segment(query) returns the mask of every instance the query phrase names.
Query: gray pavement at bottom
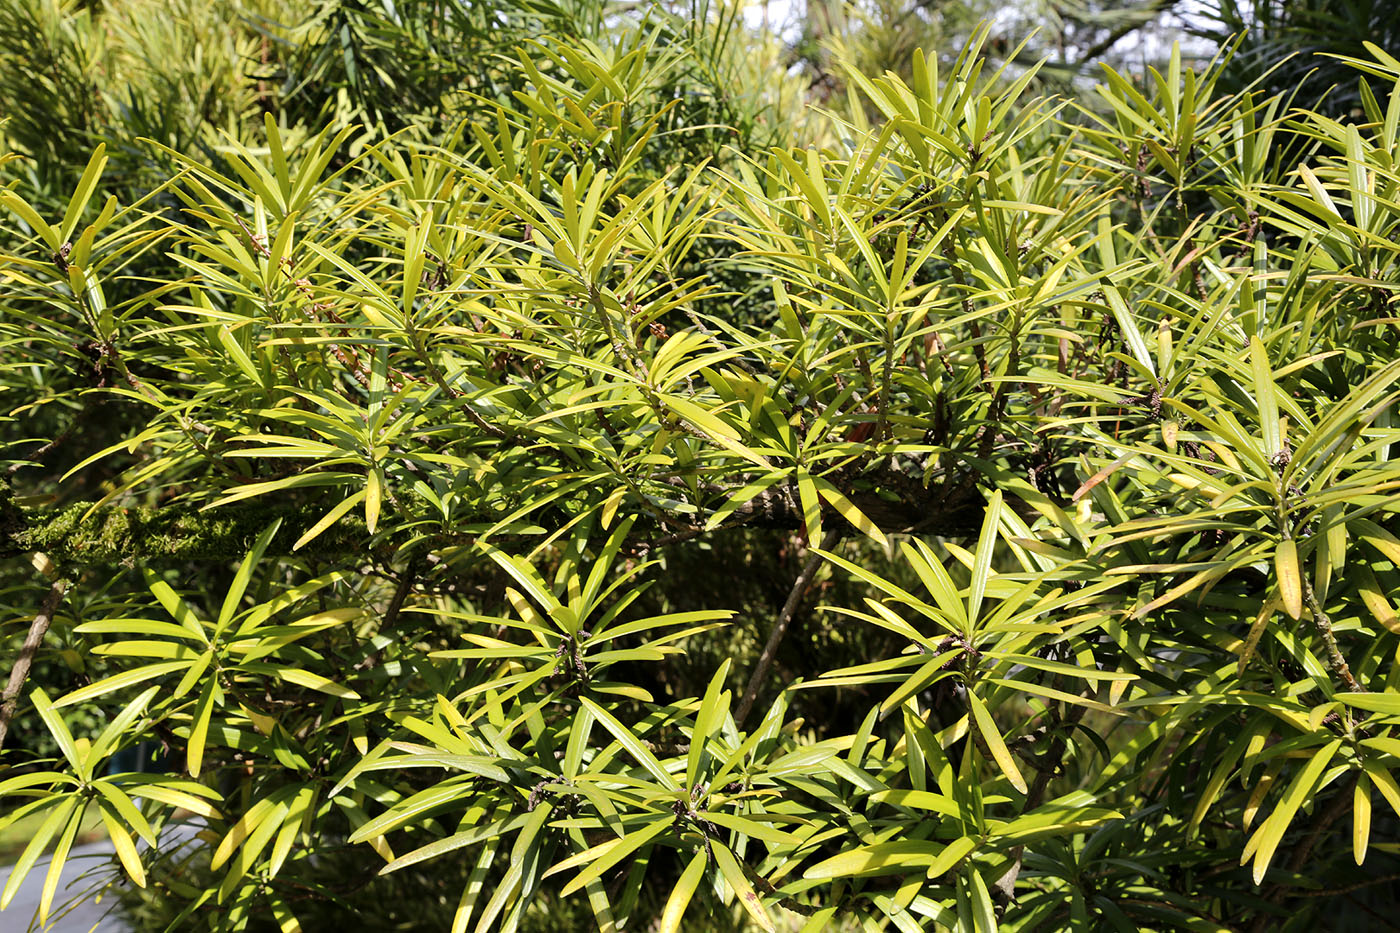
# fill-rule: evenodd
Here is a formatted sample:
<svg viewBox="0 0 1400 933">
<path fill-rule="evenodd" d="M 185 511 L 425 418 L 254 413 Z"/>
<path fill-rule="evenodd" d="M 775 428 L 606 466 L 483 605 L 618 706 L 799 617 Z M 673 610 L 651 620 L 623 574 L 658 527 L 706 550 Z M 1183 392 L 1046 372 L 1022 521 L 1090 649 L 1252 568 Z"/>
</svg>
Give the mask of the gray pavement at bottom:
<svg viewBox="0 0 1400 933">
<path fill-rule="evenodd" d="M 117 913 L 115 895 L 101 886 L 119 872 L 110 840 L 104 839 L 73 848 L 63 869 L 47 923 L 41 927 L 36 920 L 45 879 L 51 860 L 46 856 L 38 860 L 25 877 L 7 909 L 0 913 L 0 933 L 130 933 Z M 167 823 L 161 834 L 160 843 L 165 847 L 190 839 L 203 828 L 201 821 Z M 13 866 L 2 866 L 0 870 L 0 891 L 8 884 Z"/>
<path fill-rule="evenodd" d="M 75 847 L 70 852 L 68 863 L 64 865 L 47 924 L 41 927 L 37 920 L 37 912 L 50 862 L 47 856 L 38 860 L 23 880 L 19 889 L 6 910 L 0 914 L 0 930 L 4 933 L 23 933 L 42 930 L 46 933 L 127 933 L 128 929 L 115 912 L 115 899 L 110 892 L 95 901 L 92 890 L 100 877 L 109 876 L 114 851 L 109 840 L 103 840 Z M 13 866 L 0 867 L 0 891 L 8 882 Z M 71 911 L 67 911 L 70 901 L 74 903 Z"/>
</svg>

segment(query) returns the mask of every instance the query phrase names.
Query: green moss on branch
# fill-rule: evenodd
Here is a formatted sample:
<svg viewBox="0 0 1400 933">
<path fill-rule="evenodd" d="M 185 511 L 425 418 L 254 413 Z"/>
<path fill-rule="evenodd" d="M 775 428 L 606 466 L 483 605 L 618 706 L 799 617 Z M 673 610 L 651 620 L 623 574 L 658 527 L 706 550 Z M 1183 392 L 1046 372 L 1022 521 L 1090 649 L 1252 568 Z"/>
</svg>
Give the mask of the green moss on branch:
<svg viewBox="0 0 1400 933">
<path fill-rule="evenodd" d="M 177 506 L 163 507 L 104 508 L 89 514 L 90 504 L 82 503 L 56 509 L 27 509 L 16 505 L 9 487 L 0 487 L 0 557 L 42 550 L 62 566 L 122 565 L 144 560 L 179 561 L 238 560 L 267 526 L 280 517 L 282 525 L 267 549 L 270 554 L 290 554 L 298 537 L 325 513 L 324 504 L 236 504 L 205 512 Z M 300 556 L 344 558 L 357 552 L 367 555 L 367 543 L 370 537 L 362 519 L 348 514 L 296 553 Z"/>
</svg>

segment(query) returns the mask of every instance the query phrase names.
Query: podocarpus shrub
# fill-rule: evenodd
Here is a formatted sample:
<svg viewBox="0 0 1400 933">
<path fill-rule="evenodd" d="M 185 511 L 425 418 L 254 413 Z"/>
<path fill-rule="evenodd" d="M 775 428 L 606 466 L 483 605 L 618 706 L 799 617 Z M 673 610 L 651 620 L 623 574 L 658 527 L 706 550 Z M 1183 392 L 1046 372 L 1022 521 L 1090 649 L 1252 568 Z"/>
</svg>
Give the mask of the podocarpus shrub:
<svg viewBox="0 0 1400 933">
<path fill-rule="evenodd" d="M 318 929 L 367 909 L 386 927 L 437 915 L 454 930 L 511 929 L 576 910 L 603 927 L 982 929 L 1296 929 L 1385 889 L 1365 886 L 1394 872 L 1399 553 L 1394 358 L 1400 61 L 1354 61 L 1367 118 L 1351 125 L 1214 90 L 1215 70 L 1171 65 L 1140 84 L 1107 70 L 1093 107 L 1023 97 L 1033 72 L 985 74 L 976 41 L 950 65 L 918 55 L 911 79 L 848 74 L 875 126 L 828 124 L 827 146 L 724 151 L 717 162 L 683 162 L 665 88 L 684 61 L 643 29 L 607 46 L 540 39 L 515 56 L 521 91 L 432 145 L 338 129 L 292 139 L 269 117 L 264 149 L 229 142 L 215 168 L 202 155 L 160 148 L 179 169 L 163 188 L 179 212 L 104 199 L 100 148 L 61 215 L 5 188 L 1 374 L 15 431 L 37 410 L 66 403 L 72 429 L 12 443 L 2 548 L 40 574 L 5 594 L 11 614 L 74 649 L 89 682 L 60 694 L 31 678 L 22 699 L 62 752 L 55 762 L 6 754 L 2 824 L 41 820 L 0 901 L 56 840 L 43 915 L 84 812 L 101 813 L 127 884 L 147 887 L 171 930 Z M 1270 137 L 1283 118 L 1318 141 L 1318 157 L 1295 167 L 1271 159 Z M 167 773 L 112 769 L 114 755 L 152 737 L 170 754 Z M 177 850 L 157 840 L 177 815 L 193 813 L 203 831 Z M 107 714 L 92 734 L 73 734 L 64 712 L 93 702 Z M 91 449 L 88 423 L 132 424 L 115 443 Z M 61 477 L 43 467 L 58 449 L 75 464 Z M 144 275 L 153 254 L 178 274 Z"/>
</svg>

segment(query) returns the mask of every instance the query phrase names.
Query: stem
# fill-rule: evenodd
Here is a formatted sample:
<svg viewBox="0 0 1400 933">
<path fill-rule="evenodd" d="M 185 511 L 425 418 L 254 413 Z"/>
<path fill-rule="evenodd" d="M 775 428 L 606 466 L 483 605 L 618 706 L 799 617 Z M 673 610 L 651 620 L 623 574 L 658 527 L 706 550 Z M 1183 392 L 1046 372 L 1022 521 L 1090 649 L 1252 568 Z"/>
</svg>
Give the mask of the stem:
<svg viewBox="0 0 1400 933">
<path fill-rule="evenodd" d="M 71 437 L 84 421 L 86 416 L 102 404 L 103 400 L 94 400 L 95 396 L 89 395 L 80 410 L 76 412 L 68 425 L 60 434 L 20 460 L 6 468 L 5 476 L 11 476 L 28 466 L 42 464 L 45 458 L 59 448 Z"/>
<path fill-rule="evenodd" d="M 1345 886 L 1327 889 L 1298 892 L 1295 896 L 1312 898 L 1317 897 L 1330 897 L 1343 895 L 1370 886 L 1381 884 L 1389 884 L 1400 880 L 1400 872 L 1369 879 Z"/>
<path fill-rule="evenodd" d="M 428 352 L 419 332 L 410 320 L 408 327 L 414 351 L 427 370 L 433 382 L 448 400 L 457 400 L 463 395 L 447 383 L 444 374 Z M 478 429 L 499 440 L 506 440 L 509 436 L 506 431 L 486 421 L 472 408 L 469 400 L 463 399 L 460 408 Z"/>
<path fill-rule="evenodd" d="M 379 630 L 382 633 L 395 633 L 399 614 L 407 597 L 411 592 L 416 581 L 419 568 L 419 558 L 415 556 L 410 559 L 405 569 L 399 578 L 383 617 Z M 382 654 L 382 649 L 377 649 L 356 666 L 357 670 L 375 667 L 379 664 Z"/>
<path fill-rule="evenodd" d="M 1120 40 L 1144 26 L 1150 19 L 1145 15 L 1142 19 L 1134 18 L 1119 26 L 1084 52 L 1075 66 L 1077 71 L 1094 62 Z M 1177 0 L 1155 0 L 1142 9 L 1142 13 L 1155 15 L 1176 5 Z"/>
<path fill-rule="evenodd" d="M 383 618 L 382 630 L 392 631 L 396 626 L 399 613 L 406 598 L 411 591 L 416 580 L 419 563 L 416 557 L 411 559 L 399 580 Z"/>
<path fill-rule="evenodd" d="M 600 289 L 590 283 L 587 287 L 589 300 L 604 332 L 605 337 L 612 346 L 615 353 L 631 370 L 633 374 L 643 386 L 644 391 L 650 396 L 650 385 L 646 377 L 646 370 L 637 356 L 620 337 L 610 318 Z M 627 327 L 625 319 L 622 326 Z"/>
<path fill-rule="evenodd" d="M 1028 813 L 1039 807 L 1043 802 L 1051 781 L 1059 770 L 1068 747 L 1068 733 L 1057 727 L 1076 724 L 1083 716 L 1088 707 L 1074 705 L 1068 709 L 1067 715 L 1062 715 L 1057 707 L 1050 707 L 1054 727 L 1058 730 L 1053 733 L 1043 760 L 1049 764 L 1034 763 L 1037 773 L 1021 813 Z M 1010 866 L 1004 875 L 994 883 L 999 896 L 1010 902 L 1015 898 L 1015 886 L 1022 867 L 1025 845 L 1013 847 L 1010 853 Z M 1024 760 L 1031 761 L 1026 756 L 1022 756 Z"/>
<path fill-rule="evenodd" d="M 53 617 L 66 591 L 68 581 L 60 579 L 54 581 L 37 614 L 32 623 L 11 673 L 0 704 L 0 750 L 3 746 L 10 723 L 17 709 L 18 697 L 26 680 L 34 658 L 50 626 Z"/>
<path fill-rule="evenodd" d="M 894 362 L 895 338 L 895 326 L 892 310 L 887 310 L 885 340 L 883 349 L 884 355 L 878 400 L 878 419 L 875 434 L 877 443 L 888 441 L 890 428 L 888 414 Z"/>
<path fill-rule="evenodd" d="M 1331 621 L 1323 609 L 1314 592 L 1307 573 L 1300 573 L 1303 594 L 1312 612 L 1314 624 L 1326 647 L 1329 665 L 1351 692 L 1366 692 L 1353 675 L 1345 658 L 1340 650 L 1333 631 Z"/>
<path fill-rule="evenodd" d="M 985 459 L 991 456 L 997 433 L 996 429 L 1004 417 L 1010 385 L 1010 377 L 1018 374 L 1020 360 L 1019 331 L 1020 322 L 1017 314 L 1011 328 L 1011 343 L 1006 375 L 1008 378 L 997 387 L 989 407 L 988 422 L 982 427 L 979 442 L 978 458 Z"/>
<path fill-rule="evenodd" d="M 741 728 L 755 701 L 760 688 L 774 660 L 776 652 L 799 605 L 809 587 L 821 562 L 821 556 L 814 548 L 809 554 L 777 619 L 749 681 L 735 717 L 736 728 Z M 820 550 L 829 550 L 837 542 L 838 532 L 834 527 L 826 532 L 820 544 Z"/>
<path fill-rule="evenodd" d="M 943 255 L 949 264 L 951 273 L 962 295 L 960 302 L 965 314 L 970 317 L 968 324 L 973 336 L 972 347 L 979 369 L 983 386 L 989 393 L 993 392 L 990 379 L 991 373 L 982 339 L 982 332 L 978 320 L 971 316 L 975 314 L 976 308 L 970 296 L 970 290 L 965 276 L 961 268 L 957 263 L 956 249 L 950 237 L 945 237 L 942 246 Z"/>
</svg>

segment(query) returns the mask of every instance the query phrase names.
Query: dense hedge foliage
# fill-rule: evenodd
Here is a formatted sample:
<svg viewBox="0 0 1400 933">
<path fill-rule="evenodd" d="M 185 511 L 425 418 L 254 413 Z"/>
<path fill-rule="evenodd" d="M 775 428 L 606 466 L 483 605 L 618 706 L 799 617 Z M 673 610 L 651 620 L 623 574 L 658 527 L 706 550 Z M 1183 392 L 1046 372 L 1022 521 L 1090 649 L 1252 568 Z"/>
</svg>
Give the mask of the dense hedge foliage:
<svg viewBox="0 0 1400 933">
<path fill-rule="evenodd" d="M 0 217 L 0 366 L 8 479 L 0 494 L 4 616 L 19 659 L 1 719 L 0 825 L 36 825 L 0 903 L 55 841 L 44 914 L 84 817 L 98 812 L 114 843 L 128 912 L 146 929 L 315 931 L 349 919 L 367 929 L 1203 930 L 1364 928 L 1400 867 L 1400 616 L 1399 439 L 1400 63 L 1375 46 L 1346 64 L 1362 110 L 1345 121 L 1216 84 L 1228 62 L 1168 63 L 1138 79 L 1107 68 L 1082 100 L 1037 96 L 1037 68 L 989 56 L 980 31 L 954 57 L 914 54 L 904 77 L 844 71 L 840 106 L 784 116 L 791 81 L 730 15 L 589 18 L 543 4 L 456 26 L 483 45 L 447 47 L 430 28 L 398 58 L 366 6 L 335 3 L 297 33 L 233 17 L 208 28 L 234 45 L 190 70 L 254 58 L 264 69 L 207 105 L 262 121 L 221 136 L 209 113 L 188 116 L 118 87 L 59 101 L 89 107 L 87 140 L 49 139 L 39 114 L 12 117 Z M 108 23 L 103 47 L 81 32 L 107 13 L 4 0 L 5 29 L 55 16 L 49 45 L 113 50 L 102 69 L 133 67 Z M 144 105 L 170 125 L 118 139 L 102 122 Z M 312 99 L 278 69 L 341 91 Z M 177 818 L 194 820 L 198 837 L 160 836 Z M 440 4 L 400 4 L 432 26 Z"/>
</svg>

